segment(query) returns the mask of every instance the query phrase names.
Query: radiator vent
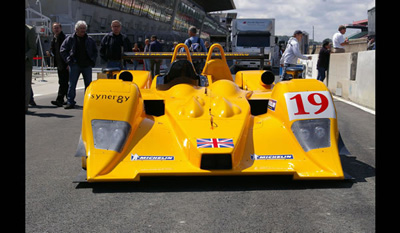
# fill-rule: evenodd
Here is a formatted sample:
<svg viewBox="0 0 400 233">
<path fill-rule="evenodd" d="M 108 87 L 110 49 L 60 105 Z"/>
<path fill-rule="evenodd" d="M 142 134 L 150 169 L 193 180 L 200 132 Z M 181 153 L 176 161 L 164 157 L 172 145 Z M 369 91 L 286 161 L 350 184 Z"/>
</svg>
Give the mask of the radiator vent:
<svg viewBox="0 0 400 233">
<path fill-rule="evenodd" d="M 202 154 L 201 163 L 201 167 L 199 168 L 206 170 L 215 170 L 228 169 L 232 169 L 232 161 L 231 154 Z"/>
</svg>

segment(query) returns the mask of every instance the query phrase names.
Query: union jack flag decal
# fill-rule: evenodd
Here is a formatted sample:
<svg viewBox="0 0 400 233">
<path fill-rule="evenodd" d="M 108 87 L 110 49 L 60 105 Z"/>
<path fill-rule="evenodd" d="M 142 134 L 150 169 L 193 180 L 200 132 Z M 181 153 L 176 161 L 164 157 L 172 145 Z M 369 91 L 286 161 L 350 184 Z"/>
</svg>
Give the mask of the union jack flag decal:
<svg viewBox="0 0 400 233">
<path fill-rule="evenodd" d="M 201 139 L 197 139 L 197 148 L 234 148 L 233 138 L 201 138 Z"/>
</svg>

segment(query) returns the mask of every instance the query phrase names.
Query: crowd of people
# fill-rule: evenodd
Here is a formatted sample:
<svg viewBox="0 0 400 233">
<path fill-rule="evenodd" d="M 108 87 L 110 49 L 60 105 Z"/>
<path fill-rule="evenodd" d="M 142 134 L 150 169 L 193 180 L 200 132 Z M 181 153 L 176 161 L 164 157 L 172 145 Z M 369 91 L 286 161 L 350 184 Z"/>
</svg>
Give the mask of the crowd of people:
<svg viewBox="0 0 400 233">
<path fill-rule="evenodd" d="M 78 21 L 75 25 L 75 31 L 72 35 L 67 36 L 63 33 L 61 24 L 57 22 L 52 24 L 52 30 L 54 35 L 51 42 L 50 51 L 46 51 L 46 55 L 54 57 L 55 65 L 57 69 L 59 81 L 59 87 L 56 99 L 50 103 L 60 108 L 65 105 L 64 109 L 73 109 L 75 106 L 76 86 L 80 75 L 82 74 L 84 83 L 86 89 L 92 81 L 92 67 L 94 67 L 99 53 L 100 57 L 107 63 L 107 68 L 117 67 L 121 69 L 127 69 L 127 63 L 133 64 L 133 68 L 137 70 L 138 64 L 138 60 L 121 60 L 123 52 L 141 52 L 136 42 L 133 47 L 127 36 L 121 32 L 122 26 L 121 22 L 114 19 L 111 23 L 111 32 L 103 37 L 100 44 L 100 51 L 98 52 L 94 39 L 86 33 L 87 25 L 85 21 Z M 288 67 L 297 66 L 297 59 L 308 60 L 312 58 L 311 56 L 305 56 L 301 54 L 299 46 L 304 33 L 300 30 L 296 30 L 288 41 L 283 52 L 277 45 L 277 36 L 275 39 L 275 52 L 272 56 L 272 65 L 282 67 L 281 82 L 290 78 L 285 71 Z M 329 39 L 324 40 L 320 50 L 317 65 L 318 75 L 317 80 L 324 81 L 329 67 L 329 61 L 330 53 L 345 53 L 344 46 L 349 44 L 349 40 L 343 36 L 346 32 L 346 26 L 340 25 L 337 33 L 333 34 L 332 42 L 333 50 Z M 34 105 L 32 87 L 31 88 L 33 56 L 37 53 L 36 44 L 36 34 L 34 28 L 25 24 L 25 48 L 26 52 L 25 61 L 26 79 L 25 84 L 25 110 L 27 113 L 29 104 Z M 188 34 L 189 38 L 184 42 L 192 52 L 206 52 L 211 44 L 197 36 L 197 29 L 193 26 L 188 29 Z M 150 71 L 153 78 L 160 73 L 161 59 L 143 59 L 144 69 Z M 150 39 L 145 40 L 144 52 L 163 52 L 161 43 L 157 40 L 157 36 L 153 35 Z M 204 66 L 204 60 L 194 61 L 194 67 L 199 74 Z M 375 42 L 374 37 L 369 37 L 368 45 L 368 49 L 375 49 Z M 174 42 L 174 49 L 178 42 Z"/>
<path fill-rule="evenodd" d="M 319 52 L 317 64 L 317 72 L 318 70 L 317 80 L 323 82 L 326 76 L 326 74 L 329 68 L 330 53 L 345 53 L 345 45 L 349 45 L 349 39 L 343 35 L 346 33 L 346 28 L 343 24 L 338 27 L 338 32 L 335 33 L 332 38 L 332 44 L 329 39 L 325 39 L 322 43 L 322 46 Z M 305 60 L 309 60 L 313 58 L 310 56 L 306 56 L 302 55 L 300 51 L 299 44 L 302 39 L 303 34 L 301 30 L 296 30 L 293 35 L 288 41 L 286 47 L 283 51 L 278 47 L 277 42 L 277 37 L 275 42 L 276 46 L 275 51 L 279 51 L 272 56 L 272 63 L 276 65 L 278 60 L 280 57 L 279 63 L 282 68 L 281 81 L 290 79 L 289 78 L 285 71 L 287 67 L 292 67 L 297 66 L 297 60 L 300 59 Z M 367 50 L 375 50 L 375 36 L 371 34 L 368 38 Z"/>
<path fill-rule="evenodd" d="M 67 36 L 63 33 L 61 24 L 57 22 L 52 23 L 53 36 L 50 47 L 50 51 L 46 51 L 46 55 L 54 57 L 55 66 L 57 67 L 59 82 L 59 88 L 56 100 L 50 101 L 53 105 L 67 109 L 71 109 L 75 108 L 76 87 L 79 78 L 82 73 L 84 84 L 86 89 L 92 81 L 92 69 L 95 65 L 98 54 L 106 63 L 108 68 L 117 67 L 121 69 L 127 69 L 127 63 L 133 64 L 133 68 L 137 69 L 139 60 L 123 60 L 121 59 L 124 52 L 141 52 L 136 42 L 133 47 L 127 36 L 121 32 L 122 26 L 121 22 L 117 20 L 111 21 L 111 32 L 103 37 L 100 44 L 100 50 L 98 51 L 94 39 L 86 33 L 87 25 L 85 21 L 80 20 L 75 25 L 75 31 L 72 35 Z M 28 112 L 28 105 L 34 105 L 32 87 L 31 88 L 33 57 L 37 52 L 36 45 L 36 34 L 33 26 L 25 25 L 25 44 L 26 52 L 25 61 L 26 77 L 25 94 L 26 98 L 25 103 L 25 112 Z M 190 27 L 188 31 L 189 38 L 184 43 L 193 51 L 202 52 L 207 52 L 207 48 L 204 41 L 196 35 L 197 31 L 196 27 Z M 162 45 L 158 40 L 156 35 L 152 35 L 150 39 L 145 40 L 144 52 L 163 52 Z M 161 59 L 144 59 L 144 69 L 151 72 L 152 78 L 160 73 Z M 196 70 L 201 71 L 201 64 L 195 64 Z"/>
</svg>

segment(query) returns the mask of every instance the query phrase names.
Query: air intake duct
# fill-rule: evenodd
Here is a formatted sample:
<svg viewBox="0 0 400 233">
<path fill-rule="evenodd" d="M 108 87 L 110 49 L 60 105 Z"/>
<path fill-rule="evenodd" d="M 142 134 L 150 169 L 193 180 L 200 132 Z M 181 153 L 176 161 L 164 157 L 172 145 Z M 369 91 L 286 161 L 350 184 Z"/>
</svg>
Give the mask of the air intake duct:
<svg viewBox="0 0 400 233">
<path fill-rule="evenodd" d="M 261 82 L 265 85 L 270 85 L 275 81 L 275 77 L 273 73 L 270 71 L 268 70 L 264 72 L 261 76 Z"/>
</svg>

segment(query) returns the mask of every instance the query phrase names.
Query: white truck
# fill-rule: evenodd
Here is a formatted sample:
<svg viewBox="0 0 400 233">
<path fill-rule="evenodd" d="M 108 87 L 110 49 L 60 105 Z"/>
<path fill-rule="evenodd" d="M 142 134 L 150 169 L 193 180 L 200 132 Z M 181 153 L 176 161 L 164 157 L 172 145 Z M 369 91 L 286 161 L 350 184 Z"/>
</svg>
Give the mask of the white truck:
<svg viewBox="0 0 400 233">
<path fill-rule="evenodd" d="M 264 64 L 263 69 L 271 69 L 271 56 L 273 53 L 275 30 L 275 19 L 271 18 L 259 19 L 245 18 L 247 19 L 242 18 L 240 19 L 233 19 L 232 22 L 231 40 L 232 42 L 232 52 L 256 53 L 260 53 L 260 49 L 264 47 L 264 54 L 268 54 L 268 58 L 264 60 Z M 260 60 L 234 60 L 234 70 L 235 74 L 238 70 L 245 69 L 260 69 Z"/>
</svg>

